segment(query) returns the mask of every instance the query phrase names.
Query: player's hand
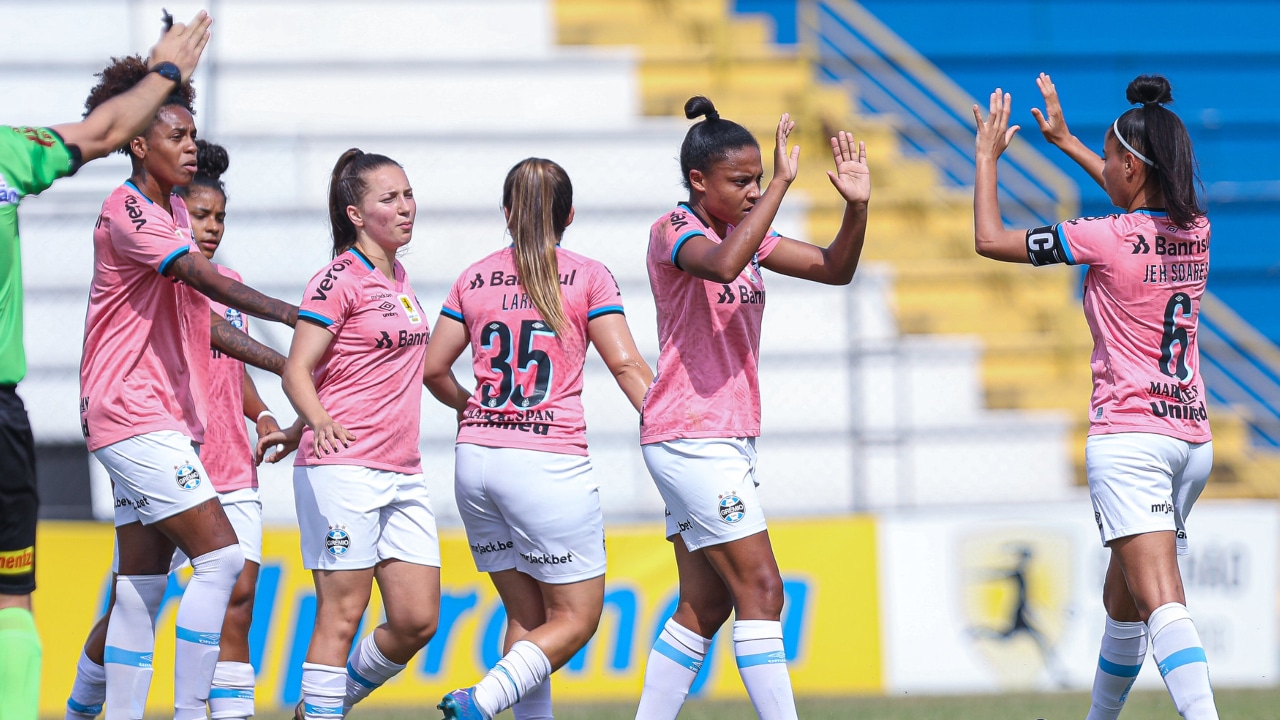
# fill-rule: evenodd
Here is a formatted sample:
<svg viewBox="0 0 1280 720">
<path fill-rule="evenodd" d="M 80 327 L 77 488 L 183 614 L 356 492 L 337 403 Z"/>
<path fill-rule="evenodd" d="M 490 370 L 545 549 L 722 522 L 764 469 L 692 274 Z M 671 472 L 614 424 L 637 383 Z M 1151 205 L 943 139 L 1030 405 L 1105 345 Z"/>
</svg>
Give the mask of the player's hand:
<svg viewBox="0 0 1280 720">
<path fill-rule="evenodd" d="M 1045 109 L 1043 113 L 1037 108 L 1032 108 L 1031 113 L 1035 119 L 1045 139 L 1054 145 L 1060 147 L 1072 138 L 1064 118 L 1059 98 L 1054 85 L 1049 75 L 1042 72 L 1036 80 L 1037 86 L 1045 99 Z"/>
<path fill-rule="evenodd" d="M 161 62 L 172 62 L 179 68 L 183 82 L 188 82 L 210 37 L 209 28 L 213 20 L 203 9 L 187 24 L 176 23 L 167 31 L 163 32 L 160 39 L 150 52 L 147 66 L 152 67 Z"/>
<path fill-rule="evenodd" d="M 262 432 L 263 423 L 259 423 L 259 439 L 255 449 L 255 464 L 259 465 L 264 461 L 274 464 L 296 451 L 300 441 L 303 425 L 299 421 L 289 428 L 281 430 L 278 426 L 272 431 L 266 433 Z M 275 450 L 269 456 L 265 453 L 274 446 Z"/>
<path fill-rule="evenodd" d="M 330 419 L 316 425 L 313 429 L 313 439 L 315 455 L 319 457 L 340 452 L 344 448 L 349 447 L 350 442 L 354 441 L 356 437 L 334 420 Z"/>
<path fill-rule="evenodd" d="M 860 141 L 855 144 L 851 133 L 839 131 L 837 136 L 830 139 L 835 167 L 835 172 L 828 171 L 829 180 L 848 204 L 868 203 L 871 190 L 871 180 L 865 152 L 865 143 Z"/>
<path fill-rule="evenodd" d="M 1013 137 L 1020 129 L 1019 125 L 1008 126 L 1011 107 L 1011 95 L 998 88 L 990 95 L 988 114 L 984 121 L 979 105 L 975 104 L 972 108 L 977 126 L 975 148 L 976 158 L 998 159 L 1007 148 Z"/>
<path fill-rule="evenodd" d="M 801 148 L 797 145 L 788 152 L 788 138 L 795 126 L 788 113 L 784 113 L 780 118 L 775 139 L 775 161 L 773 181 L 780 181 L 789 186 L 794 180 L 798 173 L 798 160 Z"/>
</svg>

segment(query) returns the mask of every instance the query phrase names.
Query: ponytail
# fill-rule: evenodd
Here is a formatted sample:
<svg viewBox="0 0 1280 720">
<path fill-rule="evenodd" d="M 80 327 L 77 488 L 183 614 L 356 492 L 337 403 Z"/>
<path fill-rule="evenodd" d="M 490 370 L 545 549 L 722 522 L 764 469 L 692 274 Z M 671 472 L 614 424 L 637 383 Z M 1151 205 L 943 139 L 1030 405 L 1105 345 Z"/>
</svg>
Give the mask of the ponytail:
<svg viewBox="0 0 1280 720">
<path fill-rule="evenodd" d="M 174 188 L 175 192 L 185 199 L 189 196 L 190 188 L 195 187 L 204 187 L 218 192 L 222 197 L 224 201 L 227 199 L 225 185 L 221 178 L 229 166 L 229 156 L 226 150 L 220 145 L 199 138 L 196 142 L 197 148 L 197 171 L 188 185 Z"/>
<path fill-rule="evenodd" d="M 735 122 L 722 118 L 710 100 L 703 96 L 693 96 L 685 103 L 685 114 L 687 119 L 706 118 L 690 127 L 681 146 L 680 157 L 682 181 L 687 190 L 692 190 L 689 171 L 696 169 L 705 174 L 709 172 L 712 165 L 728 156 L 731 152 L 744 147 L 759 147 L 757 140 L 747 129 Z"/>
<path fill-rule="evenodd" d="M 572 211 L 572 186 L 568 175 L 558 164 L 546 159 L 530 158 L 520 162 L 509 171 L 504 183 L 502 204 L 508 215 L 508 228 L 514 243 L 513 257 L 519 282 L 547 324 L 559 335 L 569 328 L 563 308 L 556 249 Z"/>
<path fill-rule="evenodd" d="M 1179 117 L 1165 106 L 1173 101 L 1170 84 L 1165 77 L 1157 75 L 1141 75 L 1131 82 L 1126 91 L 1128 102 L 1142 106 L 1125 111 L 1113 124 L 1112 130 L 1120 144 L 1148 166 L 1158 183 L 1170 221 L 1182 229 L 1190 229 L 1198 224 L 1205 213 L 1197 189 L 1201 185 L 1198 175 L 1198 166 L 1187 130 Z"/>
<path fill-rule="evenodd" d="M 355 246 L 357 239 L 357 231 L 346 211 L 349 206 L 358 205 L 367 190 L 366 173 L 387 165 L 401 166 L 389 157 L 378 154 L 369 154 L 353 147 L 342 154 L 335 165 L 331 175 L 328 198 L 329 212 L 333 242 L 333 257 L 337 256 Z"/>
</svg>

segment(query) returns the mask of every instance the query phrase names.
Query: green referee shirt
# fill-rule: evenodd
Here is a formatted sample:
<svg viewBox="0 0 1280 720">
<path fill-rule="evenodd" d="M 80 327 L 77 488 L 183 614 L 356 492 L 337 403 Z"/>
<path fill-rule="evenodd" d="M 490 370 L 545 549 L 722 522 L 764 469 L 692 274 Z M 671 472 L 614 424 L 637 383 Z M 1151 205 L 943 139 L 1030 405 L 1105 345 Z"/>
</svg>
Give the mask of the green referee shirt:
<svg viewBox="0 0 1280 720">
<path fill-rule="evenodd" d="M 23 346 L 23 292 L 17 211 L 19 202 L 23 197 L 40 193 L 59 178 L 73 174 L 80 164 L 79 149 L 67 146 L 55 132 L 42 128 L 0 126 L 0 385 L 15 385 L 26 375 L 26 361 Z"/>
</svg>

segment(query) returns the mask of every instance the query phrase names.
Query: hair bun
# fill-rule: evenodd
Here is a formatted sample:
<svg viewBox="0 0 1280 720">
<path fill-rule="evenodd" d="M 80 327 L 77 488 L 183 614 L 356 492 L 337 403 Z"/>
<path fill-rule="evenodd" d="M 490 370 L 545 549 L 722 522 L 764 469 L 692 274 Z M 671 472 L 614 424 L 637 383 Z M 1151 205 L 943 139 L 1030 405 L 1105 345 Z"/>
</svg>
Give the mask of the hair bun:
<svg viewBox="0 0 1280 720">
<path fill-rule="evenodd" d="M 201 139 L 196 141 L 197 147 L 197 164 L 198 172 L 203 174 L 214 180 L 218 180 L 229 166 L 229 156 L 226 150 L 221 146 Z"/>
<path fill-rule="evenodd" d="M 1132 104 L 1141 104 L 1145 105 L 1156 104 L 1163 105 L 1173 102 L 1170 83 L 1163 75 L 1140 75 L 1130 82 L 1126 91 L 1126 99 Z"/>
<path fill-rule="evenodd" d="M 703 116 L 709 121 L 719 120 L 720 116 L 713 104 L 709 99 L 704 96 L 693 96 L 685 103 L 685 115 L 687 119 L 694 119 Z"/>
</svg>

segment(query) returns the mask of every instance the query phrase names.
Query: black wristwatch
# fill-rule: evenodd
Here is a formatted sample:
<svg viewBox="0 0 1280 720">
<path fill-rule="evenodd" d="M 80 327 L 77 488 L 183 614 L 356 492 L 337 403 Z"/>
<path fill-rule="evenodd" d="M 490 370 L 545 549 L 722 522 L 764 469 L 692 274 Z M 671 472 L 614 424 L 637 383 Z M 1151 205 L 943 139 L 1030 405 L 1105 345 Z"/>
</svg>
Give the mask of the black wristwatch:
<svg viewBox="0 0 1280 720">
<path fill-rule="evenodd" d="M 150 69 L 150 72 L 157 73 L 162 77 L 175 83 L 181 84 L 181 73 L 179 68 L 173 62 L 160 62 Z"/>
</svg>

